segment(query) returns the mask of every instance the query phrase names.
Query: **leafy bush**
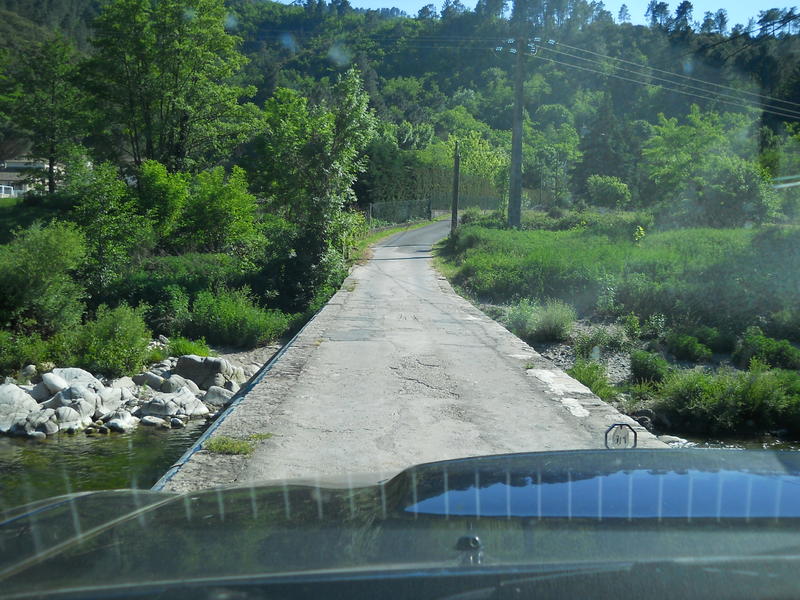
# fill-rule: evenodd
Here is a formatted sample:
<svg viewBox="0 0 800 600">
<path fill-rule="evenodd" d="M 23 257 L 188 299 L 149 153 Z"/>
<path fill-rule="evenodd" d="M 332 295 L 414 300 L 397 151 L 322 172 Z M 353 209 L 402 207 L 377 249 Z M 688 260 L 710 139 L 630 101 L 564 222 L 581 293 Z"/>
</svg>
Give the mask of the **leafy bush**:
<svg viewBox="0 0 800 600">
<path fill-rule="evenodd" d="M 769 175 L 757 163 L 746 160 L 731 154 L 715 154 L 708 158 L 698 169 L 693 178 L 692 185 L 697 192 L 695 200 L 698 215 L 690 214 L 689 218 L 694 222 L 697 217 L 706 225 L 714 227 L 734 227 L 743 225 L 747 222 L 762 223 L 774 215 L 780 203 L 779 198 L 769 185 Z"/>
<path fill-rule="evenodd" d="M 99 372 L 112 376 L 118 376 L 137 372 L 144 367 L 148 354 L 147 347 L 151 339 L 151 333 L 147 328 L 143 319 L 144 307 L 133 309 L 126 304 L 122 304 L 116 308 L 110 309 L 104 305 L 99 306 L 95 319 L 84 324 L 79 333 L 79 366 L 94 372 Z"/>
<path fill-rule="evenodd" d="M 631 366 L 632 380 L 637 383 L 654 382 L 661 382 L 668 376 L 670 369 L 668 362 L 662 356 L 652 353 L 639 350 L 631 353 Z"/>
<path fill-rule="evenodd" d="M 681 360 L 687 360 L 697 362 L 707 361 L 711 359 L 712 355 L 711 349 L 701 343 L 696 337 L 688 335 L 674 332 L 667 336 L 666 342 L 668 350 L 677 358 Z"/>
<path fill-rule="evenodd" d="M 536 318 L 537 305 L 533 302 L 527 299 L 522 299 L 517 304 L 510 306 L 507 310 L 504 321 L 510 331 L 522 339 L 529 339 L 534 329 Z"/>
<path fill-rule="evenodd" d="M 792 369 L 800 369 L 800 350 L 795 347 L 787 340 L 777 340 L 764 336 L 760 329 L 756 327 L 750 327 L 746 332 L 733 354 L 733 359 L 738 366 L 745 368 L 749 366 L 750 362 L 754 358 L 775 368 Z"/>
<path fill-rule="evenodd" d="M 93 294 L 104 293 L 109 286 L 121 280 L 123 274 L 132 263 L 134 258 L 151 249 L 155 241 L 151 221 L 137 212 L 138 208 L 125 181 L 121 178 L 117 167 L 109 163 L 92 165 L 84 160 L 76 160 L 67 166 L 67 178 L 63 193 L 76 199 L 71 218 L 85 234 L 88 253 L 83 275 L 86 281 L 91 281 Z"/>
<path fill-rule="evenodd" d="M 525 211 L 522 216 L 522 230 L 576 231 L 584 231 L 590 234 L 602 235 L 629 240 L 639 227 L 648 232 L 654 227 L 654 218 L 652 214 L 645 212 L 638 212 L 616 211 L 604 213 L 589 211 L 567 211 L 558 208 L 550 210 L 546 213 L 537 211 Z M 485 227 L 491 227 L 484 218 L 475 223 Z M 496 224 L 495 228 L 503 225 L 504 221 Z"/>
<path fill-rule="evenodd" d="M 177 233 L 177 242 L 184 250 L 198 250 L 208 252 L 221 252 L 232 251 L 242 256 L 249 256 L 260 241 L 259 230 L 256 217 L 258 209 L 256 198 L 249 193 L 245 172 L 240 167 L 234 167 L 227 179 L 222 166 L 198 174 L 193 182 L 186 210 L 185 222 Z"/>
<path fill-rule="evenodd" d="M 212 352 L 203 338 L 196 340 L 191 340 L 181 337 L 176 337 L 170 339 L 167 349 L 168 356 L 179 356 L 192 354 L 198 356 L 211 356 Z"/>
<path fill-rule="evenodd" d="M 622 181 L 618 177 L 598 175 L 590 175 L 586 182 L 587 190 L 590 201 L 593 205 L 614 208 L 623 208 L 629 205 L 631 201 L 631 194 L 627 184 Z"/>
<path fill-rule="evenodd" d="M 628 339 L 635 340 L 641 337 L 642 333 L 642 329 L 639 317 L 632 313 L 619 318 L 619 321 L 623 328 Z"/>
<path fill-rule="evenodd" d="M 280 311 L 262 309 L 256 304 L 247 288 L 235 290 L 222 290 L 216 294 L 208 291 L 199 292 L 193 303 L 191 323 L 188 329 L 192 335 L 200 336 L 204 335 L 211 343 L 241 347 L 253 347 L 276 339 L 286 331 L 290 324 L 291 318 Z"/>
<path fill-rule="evenodd" d="M 796 342 L 800 342 L 800 310 L 794 308 L 789 309 L 784 309 L 774 312 L 771 316 L 768 325 L 765 326 L 765 332 L 772 337 L 780 339 L 788 339 Z"/>
<path fill-rule="evenodd" d="M 614 400 L 617 396 L 617 391 L 608 380 L 605 368 L 603 365 L 593 361 L 582 360 L 578 360 L 571 369 L 567 369 L 567 373 L 589 388 L 595 394 L 602 399 L 606 401 Z"/>
<path fill-rule="evenodd" d="M 154 160 L 146 160 L 141 165 L 138 175 L 138 202 L 141 212 L 150 218 L 159 237 L 165 238 L 173 233 L 177 227 L 182 216 L 189 197 L 189 183 L 187 175 L 183 173 L 169 173 L 164 165 Z"/>
<path fill-rule="evenodd" d="M 73 224 L 55 221 L 45 226 L 35 224 L 27 229 L 17 232 L 15 237 L 8 245 L 0 246 L 0 279 L 3 288 L 0 294 L 0 327 L 37 331 L 45 335 L 77 325 L 80 321 L 84 306 L 82 301 L 85 295 L 83 290 L 70 274 L 82 265 L 86 255 L 85 239 Z"/>
<path fill-rule="evenodd" d="M 474 224 L 480 221 L 484 213 L 477 207 L 469 207 L 462 211 L 458 221 L 462 225 Z"/>
<path fill-rule="evenodd" d="M 698 339 L 702 344 L 710 348 L 712 351 L 722 353 L 732 352 L 735 346 L 736 340 L 735 336 L 721 331 L 717 328 L 706 326 L 701 326 L 692 330 L 692 335 Z"/>
<path fill-rule="evenodd" d="M 584 359 L 592 357 L 593 353 L 601 352 L 620 352 L 626 350 L 630 345 L 630 341 L 625 332 L 620 326 L 598 326 L 591 329 L 589 333 L 585 333 L 578 336 L 575 342 L 574 349 L 577 357 Z"/>
<path fill-rule="evenodd" d="M 177 256 L 157 256 L 151 257 L 141 263 L 140 267 L 128 273 L 125 280 L 118 282 L 108 294 L 133 304 L 146 303 L 154 307 L 155 315 L 159 310 L 158 305 L 165 302 L 164 291 L 172 286 L 182 289 L 191 296 L 205 290 L 227 287 L 238 287 L 253 271 L 234 256 L 221 253 L 187 253 Z M 180 292 L 174 290 L 171 295 L 180 296 Z"/>
<path fill-rule="evenodd" d="M 180 333 L 186 328 L 190 321 L 189 296 L 184 289 L 176 285 L 168 285 L 162 291 L 161 295 L 163 299 L 152 307 L 148 314 L 148 321 L 154 331 L 171 337 Z"/>
<path fill-rule="evenodd" d="M 19 369 L 29 364 L 39 365 L 44 362 L 52 360 L 52 354 L 51 347 L 47 340 L 43 340 L 38 334 L 15 334 L 9 331 L 0 330 L 0 375 L 7 375 L 14 376 Z"/>
</svg>

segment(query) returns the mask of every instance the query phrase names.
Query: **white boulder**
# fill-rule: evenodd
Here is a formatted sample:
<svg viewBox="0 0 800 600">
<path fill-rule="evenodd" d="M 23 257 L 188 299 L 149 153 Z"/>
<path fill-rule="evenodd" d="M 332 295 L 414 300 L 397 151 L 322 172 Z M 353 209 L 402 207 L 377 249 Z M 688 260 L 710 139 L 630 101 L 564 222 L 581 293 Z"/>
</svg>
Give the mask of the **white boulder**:
<svg viewBox="0 0 800 600">
<path fill-rule="evenodd" d="M 50 392 L 51 394 L 55 394 L 69 387 L 69 383 L 61 376 L 52 372 L 50 373 L 45 373 L 42 377 L 42 382 Z"/>
<path fill-rule="evenodd" d="M 0 387 L 0 433 L 7 433 L 17 425 L 25 421 L 30 413 L 39 410 L 39 405 L 33 397 L 16 385 L 12 384 L 2 384 Z"/>
</svg>

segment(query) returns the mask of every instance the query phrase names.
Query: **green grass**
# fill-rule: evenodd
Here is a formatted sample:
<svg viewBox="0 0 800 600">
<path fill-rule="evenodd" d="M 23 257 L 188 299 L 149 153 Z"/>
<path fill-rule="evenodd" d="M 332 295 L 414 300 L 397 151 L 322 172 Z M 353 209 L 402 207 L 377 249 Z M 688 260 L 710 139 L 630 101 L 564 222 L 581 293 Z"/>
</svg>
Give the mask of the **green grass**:
<svg viewBox="0 0 800 600">
<path fill-rule="evenodd" d="M 195 355 L 207 357 L 213 355 L 213 353 L 206 343 L 205 339 L 193 340 L 181 337 L 174 337 L 169 340 L 167 351 L 169 356 Z"/>
<path fill-rule="evenodd" d="M 670 323 L 700 323 L 727 331 L 739 331 L 762 315 L 782 315 L 782 325 L 800 321 L 785 318 L 785 311 L 795 308 L 800 281 L 800 227 L 767 227 L 759 229 L 687 229 L 648 234 L 641 242 L 596 233 L 589 229 L 516 231 L 466 226 L 440 247 L 442 270 L 458 286 L 477 301 L 504 304 L 526 298 L 542 301 L 549 298 L 559 299 L 575 306 L 580 314 L 594 313 L 602 303 L 603 313 L 613 309 L 621 314 L 633 313 L 645 322 L 653 314 L 664 314 Z"/>
<path fill-rule="evenodd" d="M 272 433 L 259 433 L 250 435 L 245 439 L 240 439 L 227 436 L 217 436 L 210 439 L 203 445 L 203 449 L 213 453 L 231 455 L 251 455 L 255 450 L 256 442 L 264 441 L 273 437 Z"/>
<path fill-rule="evenodd" d="M 231 455 L 248 455 L 252 454 L 255 448 L 254 444 L 248 440 L 238 439 L 226 436 L 216 436 L 204 443 L 203 449 L 213 453 Z"/>
<path fill-rule="evenodd" d="M 589 388 L 592 392 L 605 401 L 615 400 L 618 394 L 616 389 L 608 380 L 605 368 L 602 364 L 595 362 L 581 359 L 577 361 L 572 368 L 567 370 L 567 373 Z"/>
</svg>

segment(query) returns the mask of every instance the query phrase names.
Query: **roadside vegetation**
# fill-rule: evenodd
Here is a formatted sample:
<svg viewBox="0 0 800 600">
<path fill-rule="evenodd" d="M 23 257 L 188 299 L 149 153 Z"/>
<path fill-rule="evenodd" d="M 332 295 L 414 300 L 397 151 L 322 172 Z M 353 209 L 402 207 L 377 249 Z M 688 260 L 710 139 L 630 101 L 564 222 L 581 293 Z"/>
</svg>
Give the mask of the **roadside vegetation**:
<svg viewBox="0 0 800 600">
<path fill-rule="evenodd" d="M 477 302 L 507 306 L 494 314 L 513 332 L 531 343 L 569 341 L 576 360 L 569 373 L 604 399 L 614 402 L 633 415 L 647 408 L 656 414 L 654 426 L 661 431 L 721 434 L 771 432 L 800 436 L 800 303 L 800 226 L 778 219 L 760 226 L 703 228 L 670 225 L 659 228 L 652 212 L 599 212 L 561 210 L 556 218 L 543 212 L 526 212 L 522 231 L 504 229 L 504 220 L 497 215 L 474 216 L 440 247 L 441 267 L 457 286 Z M 613 385 L 607 377 L 604 364 L 607 357 L 620 354 L 630 356 L 630 380 Z M 556 317 L 559 327 L 537 328 L 547 311 Z M 593 324 L 570 333 L 576 317 Z"/>
</svg>

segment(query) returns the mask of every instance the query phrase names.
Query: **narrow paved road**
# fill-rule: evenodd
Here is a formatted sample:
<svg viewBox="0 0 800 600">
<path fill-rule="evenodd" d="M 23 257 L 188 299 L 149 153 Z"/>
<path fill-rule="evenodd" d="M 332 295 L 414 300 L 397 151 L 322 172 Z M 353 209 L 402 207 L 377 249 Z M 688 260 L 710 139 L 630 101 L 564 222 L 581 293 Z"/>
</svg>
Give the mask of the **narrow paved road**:
<svg viewBox="0 0 800 600">
<path fill-rule="evenodd" d="M 467 456 L 513 452 L 603 447 L 603 434 L 610 422 L 629 421 L 459 296 L 431 265 L 431 245 L 447 234 L 449 222 L 441 222 L 394 236 L 375 248 L 374 258 L 354 271 L 326 308 L 309 324 L 286 354 L 219 428 L 218 434 L 242 436 L 269 432 L 273 437 L 261 443 L 251 459 L 224 458 L 200 452 L 178 473 L 168 487 L 175 489 L 247 481 L 373 472 L 389 475 L 416 463 Z M 663 445 L 638 427 L 641 446 Z"/>
</svg>

